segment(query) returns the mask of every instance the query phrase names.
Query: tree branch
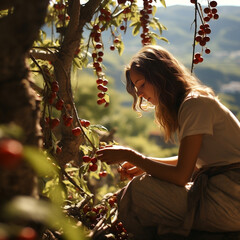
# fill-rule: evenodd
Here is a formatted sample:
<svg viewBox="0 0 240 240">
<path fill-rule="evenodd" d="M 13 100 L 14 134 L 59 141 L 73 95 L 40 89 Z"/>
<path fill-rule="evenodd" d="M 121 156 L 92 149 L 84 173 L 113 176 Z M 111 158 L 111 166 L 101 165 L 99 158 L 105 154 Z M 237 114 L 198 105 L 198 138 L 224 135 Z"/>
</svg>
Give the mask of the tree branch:
<svg viewBox="0 0 240 240">
<path fill-rule="evenodd" d="M 30 55 L 34 57 L 35 59 L 39 59 L 49 61 L 53 63 L 56 59 L 53 53 L 51 53 L 43 51 L 35 50 L 31 50 L 30 53 Z"/>
<path fill-rule="evenodd" d="M 86 4 L 85 6 L 82 6 L 80 14 L 80 24 L 79 29 L 83 29 L 83 26 L 87 23 L 91 21 L 92 17 L 94 14 L 96 10 L 100 5 L 102 1 L 103 0 L 89 0 Z"/>
</svg>

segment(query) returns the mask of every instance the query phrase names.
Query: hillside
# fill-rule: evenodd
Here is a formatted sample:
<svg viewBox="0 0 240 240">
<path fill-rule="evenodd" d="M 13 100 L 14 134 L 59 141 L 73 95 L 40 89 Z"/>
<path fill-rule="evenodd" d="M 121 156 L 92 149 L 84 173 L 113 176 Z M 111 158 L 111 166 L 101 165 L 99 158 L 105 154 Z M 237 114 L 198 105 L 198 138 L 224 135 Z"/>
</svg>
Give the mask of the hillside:
<svg viewBox="0 0 240 240">
<path fill-rule="evenodd" d="M 213 87 L 218 92 L 223 91 L 228 88 L 226 84 L 233 81 L 236 82 L 240 80 L 240 68 L 239 70 L 240 61 L 240 7 L 233 7 L 226 6 L 217 8 L 220 16 L 219 20 L 212 20 L 210 24 L 212 31 L 210 36 L 211 40 L 208 44 L 208 46 L 212 51 L 210 55 L 204 56 L 205 60 L 195 68 L 196 75 L 205 83 Z M 168 49 L 180 60 L 188 67 L 190 67 L 192 51 L 193 35 L 193 30 L 191 27 L 194 15 L 194 9 L 190 6 L 171 6 L 173 7 L 162 8 L 158 8 L 156 15 L 161 23 L 169 29 L 163 32 L 163 36 L 169 40 L 169 44 L 159 40 L 158 43 Z M 139 35 L 133 38 L 129 30 L 126 35 L 123 35 L 123 39 L 125 44 L 125 49 L 121 58 L 117 57 L 117 54 L 113 53 L 109 53 L 105 60 L 105 64 L 107 68 L 107 74 L 115 79 L 116 88 L 122 91 L 124 87 L 121 81 L 122 73 L 124 66 L 136 51 L 141 48 L 140 39 Z M 226 89 L 222 88 L 223 83 Z"/>
</svg>

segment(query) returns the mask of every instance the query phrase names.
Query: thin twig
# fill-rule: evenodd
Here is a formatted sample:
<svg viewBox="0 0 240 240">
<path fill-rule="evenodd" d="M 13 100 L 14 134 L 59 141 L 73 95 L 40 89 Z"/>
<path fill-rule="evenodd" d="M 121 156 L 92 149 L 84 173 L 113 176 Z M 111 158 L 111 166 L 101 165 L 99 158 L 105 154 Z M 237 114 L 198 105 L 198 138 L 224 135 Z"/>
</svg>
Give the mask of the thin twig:
<svg viewBox="0 0 240 240">
<path fill-rule="evenodd" d="M 196 0 L 195 5 L 195 18 L 194 22 L 195 24 L 194 28 L 194 32 L 193 47 L 192 58 L 191 73 L 193 73 L 194 63 L 195 50 L 196 42 L 195 37 L 196 39 L 197 29 L 197 8 L 198 10 L 197 5 L 197 0 Z"/>
</svg>

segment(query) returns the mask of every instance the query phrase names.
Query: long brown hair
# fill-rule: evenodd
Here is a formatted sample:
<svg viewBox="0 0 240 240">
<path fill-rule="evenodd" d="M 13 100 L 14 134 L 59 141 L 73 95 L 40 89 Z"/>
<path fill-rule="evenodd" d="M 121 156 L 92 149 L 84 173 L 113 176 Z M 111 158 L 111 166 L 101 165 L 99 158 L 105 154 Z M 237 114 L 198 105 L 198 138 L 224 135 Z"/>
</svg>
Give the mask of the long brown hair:
<svg viewBox="0 0 240 240">
<path fill-rule="evenodd" d="M 201 94 L 202 95 L 209 95 L 215 96 L 215 95 L 212 89 L 204 85 L 193 75 L 170 53 L 165 49 L 156 45 L 146 45 L 134 56 L 125 70 L 126 82 L 126 88 L 129 94 L 133 96 L 134 101 L 132 106 L 135 111 L 145 110 L 142 97 L 138 97 L 135 87 L 130 78 L 130 71 L 131 69 L 143 75 L 148 82 L 153 85 L 158 97 L 158 103 L 155 107 L 155 116 L 158 123 L 163 127 L 165 134 L 165 141 L 173 140 L 173 136 L 178 127 L 178 111 L 181 104 L 187 94 L 193 91 Z"/>
</svg>

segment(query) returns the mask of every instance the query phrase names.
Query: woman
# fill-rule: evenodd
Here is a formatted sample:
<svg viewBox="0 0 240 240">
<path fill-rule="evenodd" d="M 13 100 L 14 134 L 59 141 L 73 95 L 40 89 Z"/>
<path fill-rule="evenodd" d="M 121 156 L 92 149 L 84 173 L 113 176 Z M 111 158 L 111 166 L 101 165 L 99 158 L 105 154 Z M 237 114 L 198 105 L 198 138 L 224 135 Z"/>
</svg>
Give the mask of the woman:
<svg viewBox="0 0 240 240">
<path fill-rule="evenodd" d="M 159 46 L 145 46 L 134 56 L 126 69 L 127 91 L 134 97 L 133 107 L 135 111 L 144 110 L 146 100 L 155 106 L 155 114 L 157 122 L 163 127 L 166 141 L 173 140 L 174 136 L 178 135 L 179 147 L 178 156 L 169 158 L 154 158 L 145 156 L 132 149 L 121 146 L 107 147 L 97 152 L 98 159 L 109 164 L 122 163 L 122 175 L 133 178 L 125 188 L 121 190 L 118 196 L 119 217 L 128 231 L 133 234 L 134 239 L 152 239 L 157 235 L 169 233 L 188 235 L 191 229 L 210 231 L 240 231 L 240 124 L 236 117 L 220 102 L 211 89 L 201 84 L 196 77 L 192 76 L 168 51 Z"/>
</svg>

